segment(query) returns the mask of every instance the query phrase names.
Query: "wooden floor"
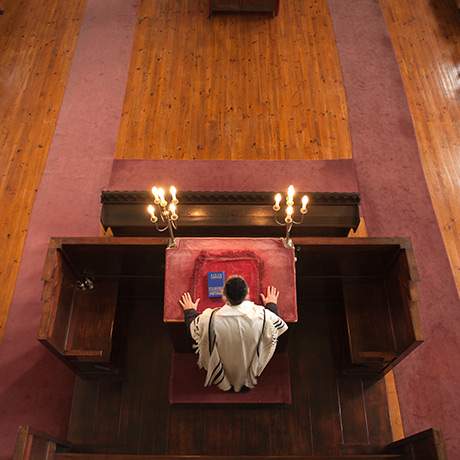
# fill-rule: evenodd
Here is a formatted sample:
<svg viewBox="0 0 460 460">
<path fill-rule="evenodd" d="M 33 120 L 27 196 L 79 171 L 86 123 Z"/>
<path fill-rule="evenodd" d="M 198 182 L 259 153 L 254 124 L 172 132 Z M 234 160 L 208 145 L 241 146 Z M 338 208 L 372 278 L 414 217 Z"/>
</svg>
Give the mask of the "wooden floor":
<svg viewBox="0 0 460 460">
<path fill-rule="evenodd" d="M 424 170 L 432 200 L 456 280 L 457 288 L 460 292 L 460 90 L 460 11 L 456 6 L 454 0 L 380 0 L 381 5 L 397 56 L 414 124 Z"/>
<path fill-rule="evenodd" d="M 0 340 L 3 334 L 9 307 L 12 297 L 33 202 L 46 161 L 48 152 L 53 136 L 84 8 L 85 0 L 5 0 L 0 3 L 5 12 L 0 18 L 0 206 Z"/>
<path fill-rule="evenodd" d="M 332 24 L 326 0 L 283 0 L 278 17 L 217 15 L 207 19 L 208 0 L 156 0 L 143 0 L 140 7 L 128 83 L 116 151 L 117 158 L 175 159 L 338 159 L 352 157 L 346 101 Z"/>
<path fill-rule="evenodd" d="M 150 300 L 126 303 L 128 331 L 125 360 L 126 378 L 123 382 L 98 382 L 77 380 L 69 431 L 69 441 L 79 444 L 99 444 L 97 451 L 128 453 L 235 455 L 245 454 L 274 455 L 340 454 L 371 451 L 371 445 L 382 446 L 390 442 L 392 438 L 387 406 L 384 380 L 373 383 L 354 377 L 338 377 L 335 368 L 334 342 L 337 335 L 334 321 L 339 305 L 323 303 L 304 304 L 300 310 L 300 322 L 289 331 L 289 348 L 293 402 L 292 406 L 211 408 L 192 406 L 168 406 L 168 382 L 171 350 L 170 339 L 163 325 L 161 302 L 155 308 Z"/>
<path fill-rule="evenodd" d="M 205 18 L 205 0 L 145 1 L 141 2 L 122 120 L 114 154 L 119 158 L 208 158 L 237 159 L 350 158 L 351 149 L 346 102 L 332 28 L 325 0 L 284 0 L 277 20 L 249 18 L 237 22 L 231 16 L 212 18 L 211 35 L 204 32 L 210 21 Z M 142 304 L 133 305 L 129 323 L 131 335 L 127 351 L 130 376 L 126 383 L 78 383 L 70 432 L 73 441 L 100 443 L 118 451 L 151 453 L 281 453 L 285 454 L 336 453 L 343 441 L 347 451 L 391 440 L 383 382 L 376 384 L 335 378 L 326 311 L 318 307 L 303 314 L 302 328 L 292 331 L 291 343 L 292 359 L 294 405 L 289 409 L 204 409 L 170 408 L 165 401 L 169 363 L 169 341 L 162 330 L 154 337 L 151 329 L 160 323 L 160 313 Z M 58 115 L 86 0 L 1 0 L 6 13 L 0 17 L 0 245 L 0 338 L 3 334 L 34 197 L 41 178 Z M 404 82 L 428 184 L 459 289 L 460 285 L 460 114 L 458 73 L 460 16 L 452 0 L 379 0 L 394 46 Z M 307 335 L 316 339 L 321 355 L 314 356 L 304 343 Z M 319 357 L 331 364 L 317 375 Z M 361 415 L 356 419 L 348 419 L 349 410 Z M 205 43 L 203 54 L 195 51 Z"/>
</svg>

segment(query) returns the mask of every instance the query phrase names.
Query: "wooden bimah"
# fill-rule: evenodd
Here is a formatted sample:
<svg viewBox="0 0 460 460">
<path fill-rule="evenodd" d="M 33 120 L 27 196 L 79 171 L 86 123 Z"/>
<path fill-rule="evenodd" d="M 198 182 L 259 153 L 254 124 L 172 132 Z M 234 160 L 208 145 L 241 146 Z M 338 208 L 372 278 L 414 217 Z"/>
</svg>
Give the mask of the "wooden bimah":
<svg viewBox="0 0 460 460">
<path fill-rule="evenodd" d="M 179 249 L 167 249 L 167 240 L 160 238 L 56 238 L 51 240 L 44 269 L 43 310 L 38 339 L 81 376 L 119 375 L 122 369 L 124 316 L 130 304 L 138 299 L 152 303 L 152 308 L 163 309 L 164 322 L 170 331 L 175 352 L 192 352 L 191 343 L 187 342 L 181 311 L 177 301 L 184 291 L 198 289 L 194 277 L 202 277 L 208 268 L 216 267 L 216 251 L 239 258 L 242 271 L 260 267 L 260 279 L 253 278 L 252 300 L 258 301 L 259 291 L 271 284 L 277 285 L 281 292 L 279 307 L 281 316 L 294 328 L 297 320 L 297 310 L 319 303 L 330 309 L 332 339 L 335 343 L 337 366 L 344 374 L 381 377 L 402 359 L 422 341 L 416 294 L 417 273 L 410 243 L 405 239 L 365 238 L 295 238 L 296 252 L 284 248 L 280 239 L 266 238 L 179 239 Z M 202 306 L 218 306 L 219 302 L 203 299 Z M 194 264 L 198 256 L 201 266 Z"/>
</svg>

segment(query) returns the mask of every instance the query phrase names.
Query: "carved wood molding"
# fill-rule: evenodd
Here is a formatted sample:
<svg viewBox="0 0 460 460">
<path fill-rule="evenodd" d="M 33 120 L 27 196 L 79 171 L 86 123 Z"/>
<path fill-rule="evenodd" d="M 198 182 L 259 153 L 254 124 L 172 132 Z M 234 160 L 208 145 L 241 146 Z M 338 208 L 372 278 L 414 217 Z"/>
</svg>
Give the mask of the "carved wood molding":
<svg viewBox="0 0 460 460">
<path fill-rule="evenodd" d="M 183 191 L 178 194 L 180 213 L 180 218 L 177 236 L 281 236 L 284 229 L 276 224 L 272 207 L 274 200 L 274 192 L 198 191 Z M 296 226 L 293 235 L 298 236 L 347 236 L 350 229 L 356 229 L 359 223 L 359 208 L 360 198 L 358 193 L 342 193 L 308 192 L 310 198 L 309 211 L 302 224 Z M 101 213 L 101 223 L 105 229 L 110 228 L 115 236 L 142 236 L 153 235 L 157 232 L 149 220 L 146 211 L 146 205 L 153 202 L 153 198 L 149 191 L 103 191 L 101 197 L 102 208 Z M 298 193 L 299 197 L 305 193 Z"/>
<path fill-rule="evenodd" d="M 268 205 L 273 203 L 274 192 L 246 192 L 224 191 L 194 192 L 196 191 L 184 191 L 177 194 L 181 204 L 229 204 Z M 360 201 L 359 193 L 337 192 L 298 192 L 296 196 L 301 196 L 305 194 L 309 196 L 311 205 L 325 205 L 329 204 L 338 205 L 359 205 Z M 146 191 L 103 191 L 101 195 L 101 204 L 149 204 L 152 200 L 152 194 Z"/>
</svg>

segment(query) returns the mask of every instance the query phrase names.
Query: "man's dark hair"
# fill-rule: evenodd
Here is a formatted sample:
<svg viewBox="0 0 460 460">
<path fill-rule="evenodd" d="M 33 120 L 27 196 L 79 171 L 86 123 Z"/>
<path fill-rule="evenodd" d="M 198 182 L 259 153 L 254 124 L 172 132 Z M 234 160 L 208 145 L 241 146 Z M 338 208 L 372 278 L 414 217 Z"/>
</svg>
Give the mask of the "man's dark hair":
<svg viewBox="0 0 460 460">
<path fill-rule="evenodd" d="M 248 286 L 246 282 L 242 277 L 238 276 L 233 276 L 226 280 L 224 288 L 224 294 L 231 306 L 232 305 L 239 305 L 245 299 L 248 292 Z"/>
</svg>

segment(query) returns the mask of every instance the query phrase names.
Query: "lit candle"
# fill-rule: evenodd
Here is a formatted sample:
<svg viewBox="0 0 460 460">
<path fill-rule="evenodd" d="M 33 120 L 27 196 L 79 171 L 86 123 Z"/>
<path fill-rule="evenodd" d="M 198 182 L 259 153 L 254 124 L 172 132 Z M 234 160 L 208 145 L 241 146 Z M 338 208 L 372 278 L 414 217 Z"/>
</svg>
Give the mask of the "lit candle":
<svg viewBox="0 0 460 460">
<path fill-rule="evenodd" d="M 151 190 L 154 197 L 154 203 L 159 205 L 160 201 L 158 193 L 158 190 L 156 186 L 153 186 Z"/>
<path fill-rule="evenodd" d="M 158 219 L 155 215 L 155 207 L 152 205 L 148 205 L 147 210 L 147 211 L 151 217 L 151 220 L 154 224 Z"/>
<path fill-rule="evenodd" d="M 164 207 L 168 204 L 167 203 L 165 199 L 165 193 L 163 188 L 159 188 L 158 191 L 158 193 L 160 201 L 160 205 L 163 207 Z"/>
<path fill-rule="evenodd" d="M 302 214 L 305 214 L 307 211 L 307 205 L 309 201 L 309 197 L 306 195 L 304 195 L 301 200 L 302 204 L 301 211 Z"/>
<path fill-rule="evenodd" d="M 169 210 L 171 214 L 171 218 L 172 220 L 176 220 L 178 219 L 178 215 L 176 213 L 176 209 L 177 209 L 175 204 L 173 203 L 172 202 L 169 206 Z"/>
<path fill-rule="evenodd" d="M 294 211 L 293 206 L 290 205 L 286 207 L 286 215 L 285 222 L 288 223 L 292 223 L 292 216 Z"/>
<path fill-rule="evenodd" d="M 275 196 L 275 203 L 273 207 L 273 210 L 278 211 L 280 210 L 280 204 L 282 197 L 280 193 L 277 193 Z"/>
<path fill-rule="evenodd" d="M 293 205 L 293 199 L 295 192 L 294 186 L 292 185 L 291 184 L 288 188 L 287 198 L 286 200 L 288 205 L 291 206 Z"/>
<path fill-rule="evenodd" d="M 172 200 L 172 203 L 177 204 L 178 202 L 176 195 L 177 191 L 177 190 L 174 185 L 170 187 L 170 192 Z"/>
</svg>

